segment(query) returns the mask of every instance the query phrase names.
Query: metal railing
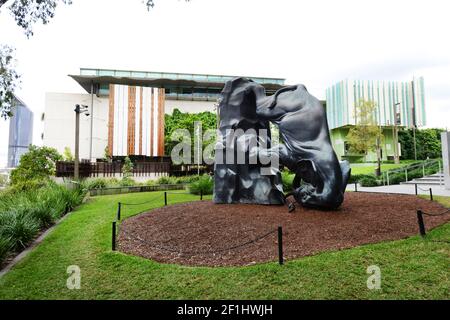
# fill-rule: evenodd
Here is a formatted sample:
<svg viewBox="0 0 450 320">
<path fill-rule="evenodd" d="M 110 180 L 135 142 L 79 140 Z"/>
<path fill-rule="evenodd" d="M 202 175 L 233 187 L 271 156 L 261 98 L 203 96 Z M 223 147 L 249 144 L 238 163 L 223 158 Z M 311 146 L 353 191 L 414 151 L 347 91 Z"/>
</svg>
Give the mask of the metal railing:
<svg viewBox="0 0 450 320">
<path fill-rule="evenodd" d="M 430 168 L 438 164 L 438 170 L 437 172 L 439 175 L 442 171 L 441 159 L 435 159 L 433 160 L 426 160 L 420 163 L 416 163 L 402 167 L 398 168 L 392 169 L 382 172 L 383 185 L 390 185 L 391 180 L 390 177 L 394 174 L 400 173 L 405 173 L 405 182 L 409 182 L 408 172 L 413 170 L 422 169 L 422 177 L 426 177 L 426 169 Z M 439 176 L 439 185 L 443 185 L 443 180 L 440 174 Z"/>
</svg>

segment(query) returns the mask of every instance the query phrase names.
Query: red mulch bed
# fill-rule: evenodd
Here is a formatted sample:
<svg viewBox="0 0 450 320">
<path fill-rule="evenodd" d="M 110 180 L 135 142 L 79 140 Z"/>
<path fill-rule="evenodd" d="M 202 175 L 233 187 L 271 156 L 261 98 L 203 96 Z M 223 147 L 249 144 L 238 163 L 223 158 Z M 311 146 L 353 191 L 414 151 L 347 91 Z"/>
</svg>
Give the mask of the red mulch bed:
<svg viewBox="0 0 450 320">
<path fill-rule="evenodd" d="M 298 205 L 294 212 L 288 213 L 286 206 L 242 205 L 221 205 L 208 201 L 196 201 L 159 208 L 124 220 L 120 226 L 118 245 L 120 251 L 162 262 L 196 266 L 230 266 L 245 265 L 278 260 L 277 236 L 275 232 L 260 240 L 235 249 L 227 249 L 253 240 L 280 226 L 283 226 L 284 258 L 289 259 L 310 255 L 323 251 L 349 248 L 364 244 L 399 239 L 418 234 L 416 210 L 421 209 L 427 212 L 441 212 L 446 209 L 437 203 L 409 195 L 352 192 L 346 194 L 345 201 L 338 211 L 322 211 L 304 208 Z M 450 220 L 450 214 L 436 217 L 424 217 L 427 230 L 442 224 Z"/>
</svg>

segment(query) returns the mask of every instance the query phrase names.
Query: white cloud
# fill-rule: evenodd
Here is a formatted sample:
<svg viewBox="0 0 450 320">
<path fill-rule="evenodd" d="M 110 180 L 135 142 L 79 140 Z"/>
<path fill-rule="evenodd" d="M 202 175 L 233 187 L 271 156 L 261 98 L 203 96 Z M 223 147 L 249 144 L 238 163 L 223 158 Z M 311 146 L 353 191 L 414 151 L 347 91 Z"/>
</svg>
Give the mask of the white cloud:
<svg viewBox="0 0 450 320">
<path fill-rule="evenodd" d="M 17 56 L 23 77 L 22 89 L 18 95 L 34 110 L 37 120 L 44 107 L 44 94 L 48 91 L 82 92 L 81 88 L 66 74 L 78 73 L 80 67 L 87 67 L 264 76 L 285 77 L 289 83 L 303 82 L 314 95 L 323 98 L 325 88 L 342 78 L 357 78 L 409 80 L 413 75 L 425 77 L 429 126 L 445 127 L 449 125 L 450 94 L 446 88 L 450 87 L 449 72 L 450 43 L 446 40 L 450 26 L 448 1 L 381 0 L 377 1 L 345 0 L 338 1 L 238 0 L 193 0 L 187 3 L 181 0 L 157 0 L 154 8 L 148 13 L 141 0 L 74 0 L 72 6 L 58 6 L 54 19 L 46 26 L 35 25 L 35 36 L 28 40 L 4 8 L 0 14 L 0 43 L 8 43 L 18 48 Z M 39 142 L 42 125 L 35 123 L 35 143 Z M 7 136 L 3 131 L 0 136 Z"/>
</svg>

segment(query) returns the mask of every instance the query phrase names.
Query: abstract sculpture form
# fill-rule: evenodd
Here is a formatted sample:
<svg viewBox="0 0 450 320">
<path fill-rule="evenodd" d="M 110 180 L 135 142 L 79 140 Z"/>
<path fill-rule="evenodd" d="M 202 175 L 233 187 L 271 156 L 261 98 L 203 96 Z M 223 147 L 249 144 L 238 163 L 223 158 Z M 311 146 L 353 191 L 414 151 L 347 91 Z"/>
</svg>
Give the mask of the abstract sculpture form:
<svg viewBox="0 0 450 320">
<path fill-rule="evenodd" d="M 259 174 L 264 165 L 259 162 L 255 164 L 234 164 L 224 160 L 224 154 L 238 150 L 242 151 L 251 159 L 256 154 L 261 158 L 275 159 L 295 173 L 292 194 L 297 202 L 304 206 L 327 209 L 337 209 L 343 201 L 345 189 L 350 175 L 350 168 L 347 161 L 339 162 L 331 144 L 325 111 L 320 101 L 308 93 L 304 85 L 295 85 L 282 88 L 271 96 L 266 96 L 264 87 L 250 80 L 242 78 L 236 78 L 227 83 L 222 93 L 222 99 L 219 105 L 220 131 L 222 139 L 218 141 L 216 152 L 214 201 L 218 203 L 245 203 L 276 204 L 285 202 L 285 197 L 280 197 L 281 185 L 279 169 L 272 166 L 271 175 Z M 270 133 L 266 136 L 244 134 L 230 139 L 229 129 L 255 129 L 269 129 L 269 121 L 277 126 L 283 143 L 270 148 Z"/>
</svg>

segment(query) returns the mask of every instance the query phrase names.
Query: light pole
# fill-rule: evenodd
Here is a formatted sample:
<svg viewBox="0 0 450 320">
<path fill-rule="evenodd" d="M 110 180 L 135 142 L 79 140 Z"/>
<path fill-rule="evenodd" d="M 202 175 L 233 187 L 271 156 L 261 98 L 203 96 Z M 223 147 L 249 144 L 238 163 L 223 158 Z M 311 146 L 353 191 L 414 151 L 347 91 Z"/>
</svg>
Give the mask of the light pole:
<svg viewBox="0 0 450 320">
<path fill-rule="evenodd" d="M 394 135 L 393 140 L 394 138 L 394 162 L 395 164 L 399 164 L 400 163 L 398 145 L 398 125 L 401 124 L 400 113 L 397 113 L 397 106 L 401 104 L 398 102 L 396 103 L 394 103 L 394 112 L 395 116 L 394 123 Z"/>
<path fill-rule="evenodd" d="M 75 114 L 75 146 L 74 167 L 74 180 L 77 181 L 79 180 L 79 135 L 80 117 L 80 113 L 85 113 L 86 116 L 89 116 L 88 107 L 84 105 L 75 104 L 75 110 L 74 108 Z"/>
<path fill-rule="evenodd" d="M 416 131 L 417 127 L 416 122 L 416 115 L 415 96 L 415 87 L 414 89 L 415 83 L 414 79 L 413 77 L 412 84 L 412 102 L 413 106 L 412 110 L 413 120 L 413 134 L 414 152 L 414 158 L 416 162 L 417 160 L 417 154 L 416 135 Z"/>
</svg>

